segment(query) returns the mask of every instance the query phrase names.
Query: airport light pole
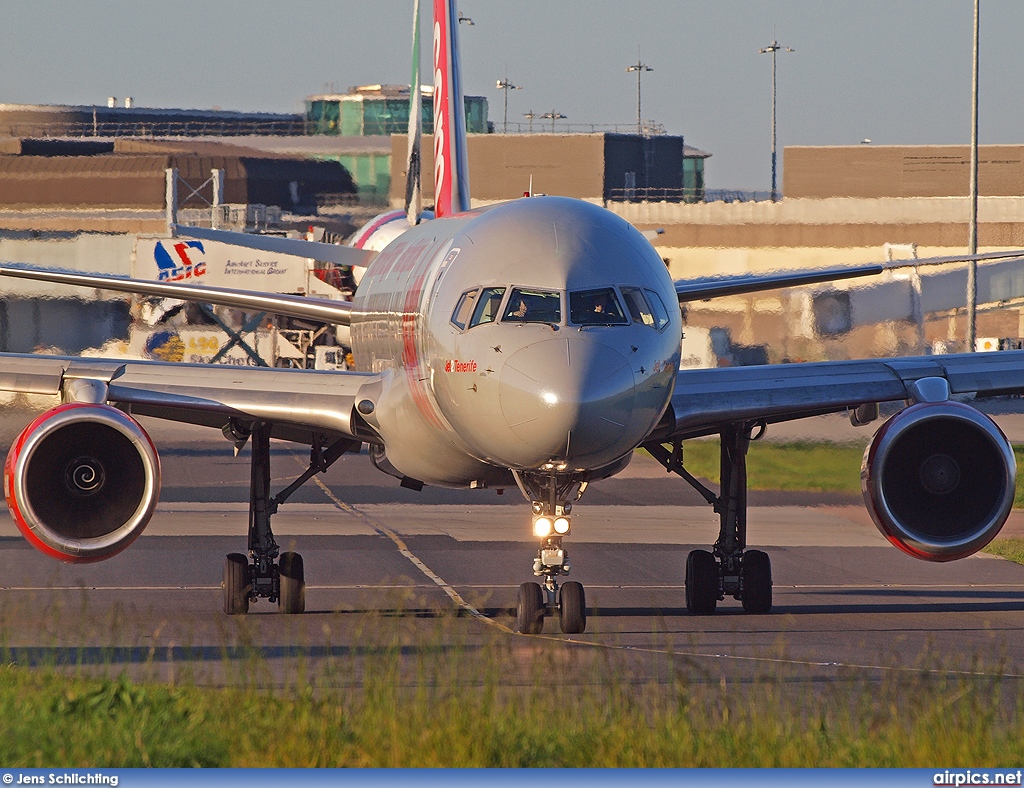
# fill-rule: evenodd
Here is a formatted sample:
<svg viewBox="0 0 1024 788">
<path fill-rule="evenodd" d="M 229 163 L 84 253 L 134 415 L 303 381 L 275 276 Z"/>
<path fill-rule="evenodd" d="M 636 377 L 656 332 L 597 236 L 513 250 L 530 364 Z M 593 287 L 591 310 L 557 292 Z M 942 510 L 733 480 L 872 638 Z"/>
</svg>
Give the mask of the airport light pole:
<svg viewBox="0 0 1024 788">
<path fill-rule="evenodd" d="M 627 73 L 637 72 L 637 131 L 638 135 L 642 135 L 641 92 L 641 77 L 644 72 L 652 72 L 654 69 L 641 61 L 638 51 L 638 59 L 637 63 L 626 68 Z"/>
<path fill-rule="evenodd" d="M 522 115 L 528 120 L 528 133 L 532 133 L 532 127 L 533 121 L 537 116 L 532 110 L 530 110 Z"/>
<path fill-rule="evenodd" d="M 568 117 L 556 111 L 552 109 L 552 111 L 545 113 L 540 116 L 543 119 L 551 119 L 551 130 L 553 134 L 555 130 L 555 121 L 559 119 L 565 119 Z"/>
<path fill-rule="evenodd" d="M 522 86 L 517 86 L 513 84 L 507 79 L 507 70 L 506 73 L 505 78 L 497 81 L 496 88 L 504 91 L 504 104 L 503 127 L 503 133 L 507 133 L 507 120 L 508 98 L 508 90 L 520 90 Z"/>
<path fill-rule="evenodd" d="M 776 39 L 770 45 L 758 51 L 762 54 L 772 54 L 772 89 L 771 122 L 772 131 L 771 140 L 771 198 L 773 202 L 777 201 L 777 149 L 776 118 L 776 100 L 777 96 L 776 81 L 776 56 L 778 51 L 795 52 L 795 50 L 787 46 L 780 46 Z"/>
<path fill-rule="evenodd" d="M 980 0 L 974 0 L 972 90 L 970 189 L 969 254 L 976 255 L 978 247 L 978 97 L 979 75 L 979 28 Z M 968 352 L 974 352 L 976 342 L 977 261 L 971 259 L 968 264 L 967 291 L 966 295 L 967 313 L 966 343 Z"/>
</svg>

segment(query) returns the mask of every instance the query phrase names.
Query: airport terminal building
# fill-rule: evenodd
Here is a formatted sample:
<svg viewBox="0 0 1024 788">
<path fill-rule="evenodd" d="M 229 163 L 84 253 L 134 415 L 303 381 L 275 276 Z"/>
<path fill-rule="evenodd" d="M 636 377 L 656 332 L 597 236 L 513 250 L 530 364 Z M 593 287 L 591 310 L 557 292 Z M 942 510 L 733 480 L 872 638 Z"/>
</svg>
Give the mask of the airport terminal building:
<svg viewBox="0 0 1024 788">
<path fill-rule="evenodd" d="M 167 171 L 177 171 L 173 207 L 184 221 L 211 222 L 215 202 L 228 225 L 252 228 L 293 216 L 292 228 L 315 223 L 340 236 L 404 194 L 405 125 L 409 89 L 377 85 L 307 98 L 305 114 L 248 113 L 116 106 L 56 107 L 0 104 L 0 255 L 57 265 L 52 244 L 22 249 L 35 238 L 62 238 L 64 263 L 76 268 L 84 250 L 112 244 L 122 251 L 100 256 L 114 273 L 128 272 L 133 237 L 166 235 L 172 200 Z M 538 124 L 531 133 L 496 134 L 488 122 L 486 97 L 468 97 L 469 151 L 474 205 L 515 198 L 527 192 L 565 195 L 601 204 L 644 230 L 660 231 L 654 242 L 675 278 L 707 276 L 964 253 L 967 245 L 969 152 L 966 146 L 787 146 L 781 201 L 705 202 L 704 168 L 710 155 L 669 134 L 572 129 Z M 851 289 L 850 283 L 796 294 L 768 294 L 689 305 L 690 326 L 727 329 L 732 347 L 764 345 L 769 360 L 874 352 L 875 340 L 859 342 L 854 319 L 821 321 L 813 303 Z M 981 146 L 979 238 L 982 250 L 1024 247 L 1024 145 Z M 1008 338 L 1024 336 L 1018 297 L 1024 295 L 1024 277 L 1004 271 L 979 316 L 979 335 Z M 898 323 L 888 322 L 881 352 L 943 341 L 953 350 L 963 336 L 962 308 L 940 309 L 910 341 Z M 423 144 L 424 172 L 431 172 L 432 143 L 428 134 Z M 422 108 L 429 122 L 427 94 Z"/>
</svg>

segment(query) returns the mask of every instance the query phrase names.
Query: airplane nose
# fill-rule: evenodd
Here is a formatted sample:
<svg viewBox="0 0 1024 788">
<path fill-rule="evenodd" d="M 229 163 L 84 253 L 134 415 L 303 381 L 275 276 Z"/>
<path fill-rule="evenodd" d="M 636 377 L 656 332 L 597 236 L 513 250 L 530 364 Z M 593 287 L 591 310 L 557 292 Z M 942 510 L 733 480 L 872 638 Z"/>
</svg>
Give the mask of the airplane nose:
<svg viewBox="0 0 1024 788">
<path fill-rule="evenodd" d="M 526 451 L 513 451 L 518 465 L 525 467 L 538 465 L 552 459 L 565 460 L 578 467 L 594 467 L 611 462 L 629 450 L 627 430 L 634 408 L 635 384 L 632 368 L 626 358 L 613 347 L 582 336 L 572 336 L 542 341 L 519 350 L 508 359 L 501 373 L 499 388 L 500 407 L 512 433 L 526 445 Z"/>
</svg>

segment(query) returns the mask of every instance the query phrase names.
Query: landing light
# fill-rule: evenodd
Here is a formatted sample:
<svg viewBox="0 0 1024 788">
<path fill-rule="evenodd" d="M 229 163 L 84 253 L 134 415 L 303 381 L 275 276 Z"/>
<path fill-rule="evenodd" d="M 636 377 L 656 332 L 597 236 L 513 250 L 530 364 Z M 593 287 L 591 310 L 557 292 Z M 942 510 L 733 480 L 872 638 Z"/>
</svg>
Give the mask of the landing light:
<svg viewBox="0 0 1024 788">
<path fill-rule="evenodd" d="M 544 392 L 542 395 L 542 399 L 545 403 L 550 405 L 554 405 L 558 403 L 558 398 L 556 394 L 552 392 Z"/>
<path fill-rule="evenodd" d="M 550 518 L 546 517 L 539 517 L 534 522 L 534 533 L 537 538 L 545 538 L 551 534 L 552 530 L 552 522 Z"/>
<path fill-rule="evenodd" d="M 570 529 L 570 520 L 566 517 L 559 517 L 554 520 L 553 525 L 555 532 L 561 535 L 564 535 L 568 533 Z"/>
</svg>

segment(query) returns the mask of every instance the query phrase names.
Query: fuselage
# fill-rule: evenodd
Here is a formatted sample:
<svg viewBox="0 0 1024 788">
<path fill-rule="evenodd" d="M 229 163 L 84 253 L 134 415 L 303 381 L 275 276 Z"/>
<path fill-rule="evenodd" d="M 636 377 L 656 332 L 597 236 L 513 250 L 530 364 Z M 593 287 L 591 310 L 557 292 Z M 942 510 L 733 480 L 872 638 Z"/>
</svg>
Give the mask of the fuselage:
<svg viewBox="0 0 1024 788">
<path fill-rule="evenodd" d="M 368 267 L 356 295 L 351 333 L 357 369 L 382 374 L 383 385 L 368 421 L 383 435 L 389 462 L 403 474 L 431 484 L 489 486 L 508 483 L 508 469 L 586 474 L 611 466 L 629 454 L 656 425 L 670 400 L 679 362 L 681 325 L 673 284 L 657 252 L 631 225 L 600 207 L 567 198 L 541 197 L 518 200 L 420 224 L 387 245 Z"/>
</svg>

